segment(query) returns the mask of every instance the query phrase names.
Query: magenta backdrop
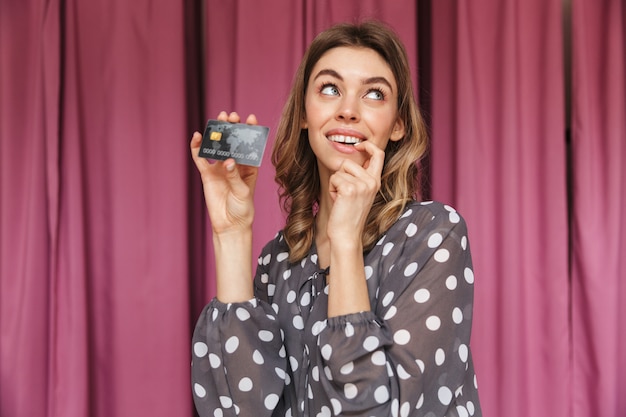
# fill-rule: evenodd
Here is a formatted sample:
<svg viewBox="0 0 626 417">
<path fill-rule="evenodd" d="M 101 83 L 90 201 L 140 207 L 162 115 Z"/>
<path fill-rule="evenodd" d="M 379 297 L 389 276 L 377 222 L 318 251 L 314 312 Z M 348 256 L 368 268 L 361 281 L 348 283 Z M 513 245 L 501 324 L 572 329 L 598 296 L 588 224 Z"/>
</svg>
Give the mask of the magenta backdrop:
<svg viewBox="0 0 626 417">
<path fill-rule="evenodd" d="M 112 0 L 0 0 L 0 417 L 194 416 L 189 378 L 190 333 L 199 310 L 214 294 L 210 232 L 199 181 L 189 157 L 188 138 L 221 110 L 253 113 L 274 132 L 297 64 L 313 35 L 333 22 L 374 17 L 391 24 L 405 41 L 432 131 L 430 194 L 456 207 L 468 220 L 476 273 L 476 303 L 472 344 L 485 416 L 626 416 L 626 314 L 624 285 L 626 226 L 622 216 L 626 201 L 625 5 L 622 0 L 573 0 L 572 159 L 565 142 L 566 110 L 561 0 L 529 0 L 524 2 L 436 0 L 255 1 L 185 0 L 164 2 Z M 256 192 L 255 252 L 280 229 L 283 220 L 267 150 Z"/>
</svg>

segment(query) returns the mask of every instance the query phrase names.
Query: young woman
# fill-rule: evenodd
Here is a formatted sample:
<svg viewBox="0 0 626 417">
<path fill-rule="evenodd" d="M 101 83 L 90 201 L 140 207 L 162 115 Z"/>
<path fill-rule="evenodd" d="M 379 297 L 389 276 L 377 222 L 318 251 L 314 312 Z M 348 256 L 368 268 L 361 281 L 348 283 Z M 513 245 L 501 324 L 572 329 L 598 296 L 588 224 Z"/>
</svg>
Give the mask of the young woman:
<svg viewBox="0 0 626 417">
<path fill-rule="evenodd" d="M 211 220 L 216 263 L 217 295 L 201 313 L 193 337 L 192 391 L 200 416 L 481 416 L 476 381 L 469 345 L 472 317 L 474 280 L 466 226 L 461 216 L 451 207 L 435 202 L 418 202 L 417 164 L 428 149 L 423 121 L 416 105 L 405 48 L 394 33 L 379 22 L 336 25 L 316 36 L 300 65 L 276 135 L 272 158 L 287 218 L 285 227 L 263 248 L 253 281 L 251 267 L 253 195 L 258 169 L 235 164 L 234 160 L 212 163 L 197 157 L 202 135 L 195 133 L 191 141 L 191 154 L 202 177 L 206 203 Z M 238 114 L 221 112 L 218 119 L 239 123 Z M 249 116 L 246 123 L 256 124 L 255 116 Z"/>
</svg>

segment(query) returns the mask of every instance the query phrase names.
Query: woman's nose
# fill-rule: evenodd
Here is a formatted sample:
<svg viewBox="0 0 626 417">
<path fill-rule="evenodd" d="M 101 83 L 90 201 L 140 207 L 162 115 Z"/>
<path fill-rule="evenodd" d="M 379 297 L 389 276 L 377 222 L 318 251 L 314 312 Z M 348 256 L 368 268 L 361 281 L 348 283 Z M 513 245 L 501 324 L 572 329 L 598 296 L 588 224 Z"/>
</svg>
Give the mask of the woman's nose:
<svg viewBox="0 0 626 417">
<path fill-rule="evenodd" d="M 359 120 L 360 116 L 358 105 L 358 99 L 351 97 L 345 97 L 341 102 L 340 106 L 337 113 L 337 118 L 338 120 L 355 122 Z"/>
</svg>

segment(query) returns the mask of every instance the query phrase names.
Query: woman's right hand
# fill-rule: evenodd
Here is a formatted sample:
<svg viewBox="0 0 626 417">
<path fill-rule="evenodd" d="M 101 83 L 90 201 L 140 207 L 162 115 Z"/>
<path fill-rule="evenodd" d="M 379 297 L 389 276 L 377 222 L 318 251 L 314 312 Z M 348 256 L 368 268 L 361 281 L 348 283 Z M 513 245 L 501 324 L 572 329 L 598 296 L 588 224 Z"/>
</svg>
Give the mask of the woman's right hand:
<svg viewBox="0 0 626 417">
<path fill-rule="evenodd" d="M 240 231 L 250 231 L 254 215 L 254 205 L 253 201 L 254 191 L 258 174 L 258 167 L 237 164 L 232 157 L 224 161 L 210 162 L 206 159 L 198 156 L 203 136 L 198 132 L 194 132 L 190 144 L 191 156 L 201 176 L 206 205 L 208 210 L 214 235 Z M 228 114 L 223 111 L 217 116 L 218 120 L 234 123 L 240 123 L 240 116 L 234 112 Z M 255 115 L 250 115 L 245 122 L 249 124 L 258 124 Z"/>
</svg>

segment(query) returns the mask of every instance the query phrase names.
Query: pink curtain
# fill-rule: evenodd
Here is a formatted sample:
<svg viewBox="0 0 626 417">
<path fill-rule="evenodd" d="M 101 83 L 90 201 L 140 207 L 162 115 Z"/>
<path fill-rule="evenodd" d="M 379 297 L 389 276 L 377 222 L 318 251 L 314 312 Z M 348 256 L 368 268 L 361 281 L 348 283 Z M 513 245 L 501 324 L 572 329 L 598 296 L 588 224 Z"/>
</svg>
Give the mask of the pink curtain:
<svg viewBox="0 0 626 417">
<path fill-rule="evenodd" d="M 183 151 L 187 142 L 183 2 L 95 1 L 2 1 L 0 7 L 1 54 L 0 99 L 1 240 L 0 249 L 0 413 L 1 417 L 62 416 L 191 415 L 189 392 L 189 316 L 187 186 L 188 154 Z"/>
<path fill-rule="evenodd" d="M 562 40 L 560 1 L 530 0 L 522 2 L 441 0 L 433 2 L 432 165 L 433 198 L 452 203 L 466 216 L 469 226 L 476 276 L 476 295 L 472 341 L 474 345 L 483 411 L 488 416 L 569 416 L 570 347 L 568 271 L 568 241 Z"/>
<path fill-rule="evenodd" d="M 189 158 L 188 139 L 221 109 L 255 114 L 274 132 L 298 61 L 312 37 L 332 22 L 372 17 L 391 23 L 406 43 L 432 131 L 430 195 L 457 207 L 468 221 L 477 279 L 473 347 L 484 414 L 513 416 L 622 416 L 626 411 L 624 400 L 626 365 L 624 260 L 626 228 L 620 215 L 626 205 L 625 50 L 624 4 L 618 0 L 573 0 L 572 159 L 567 160 L 561 0 L 529 0 L 524 2 L 435 0 L 262 1 L 186 0 L 164 2 L 109 0 L 1 0 L 0 5 L 0 417 L 193 416 L 189 377 L 190 333 L 198 312 L 214 293 L 210 236 L 199 180 Z M 267 150 L 256 193 L 255 253 L 276 232 L 283 222 Z"/>
<path fill-rule="evenodd" d="M 626 3 L 618 0 L 574 0 L 572 5 L 573 39 L 573 112 L 572 125 L 573 207 L 572 229 L 573 247 L 572 282 L 573 384 L 574 416 L 626 416 L 626 274 L 626 114 Z"/>
</svg>

